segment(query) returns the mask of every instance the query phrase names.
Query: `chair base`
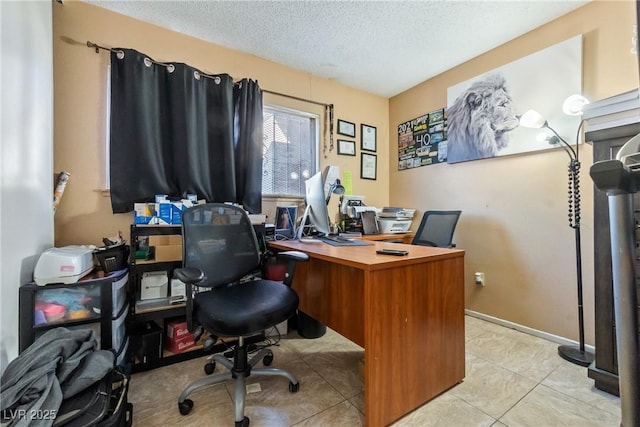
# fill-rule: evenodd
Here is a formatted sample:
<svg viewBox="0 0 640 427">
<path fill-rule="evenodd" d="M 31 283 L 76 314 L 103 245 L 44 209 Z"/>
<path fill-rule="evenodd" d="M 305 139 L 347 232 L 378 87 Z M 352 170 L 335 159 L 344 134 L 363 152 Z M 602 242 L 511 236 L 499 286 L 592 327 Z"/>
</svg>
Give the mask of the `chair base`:
<svg viewBox="0 0 640 427">
<path fill-rule="evenodd" d="M 250 419 L 244 416 L 244 404 L 246 389 L 246 378 L 252 375 L 257 376 L 280 376 L 289 379 L 289 392 L 295 392 L 299 391 L 299 383 L 293 374 L 285 370 L 277 368 L 253 368 L 259 361 L 264 359 L 266 365 L 269 365 L 273 357 L 272 352 L 268 349 L 262 349 L 249 360 L 247 348 L 244 343 L 243 337 L 239 337 L 238 344 L 235 348 L 233 363 L 219 354 L 213 355 L 209 363 L 219 363 L 228 369 L 229 371 L 203 378 L 192 383 L 185 388 L 178 398 L 178 405 L 181 415 L 187 415 L 193 407 L 193 401 L 187 398 L 192 393 L 206 387 L 225 382 L 230 379 L 235 378 L 235 397 L 234 401 L 235 411 L 235 427 L 248 427 Z"/>
</svg>

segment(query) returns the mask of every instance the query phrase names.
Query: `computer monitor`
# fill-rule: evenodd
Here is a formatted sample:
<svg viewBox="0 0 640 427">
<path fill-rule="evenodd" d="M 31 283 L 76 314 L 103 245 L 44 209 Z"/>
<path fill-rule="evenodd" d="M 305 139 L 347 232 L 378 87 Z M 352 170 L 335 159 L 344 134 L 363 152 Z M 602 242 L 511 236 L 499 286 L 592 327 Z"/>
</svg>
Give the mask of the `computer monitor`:
<svg viewBox="0 0 640 427">
<path fill-rule="evenodd" d="M 296 238 L 297 237 L 299 241 L 303 236 L 305 227 L 314 228 L 319 235 L 330 235 L 330 229 L 328 211 L 325 198 L 324 183 L 322 177 L 322 172 L 319 172 L 314 175 L 305 181 L 305 198 L 306 208 L 301 221 Z M 307 218 L 309 223 L 307 226 Z"/>
</svg>

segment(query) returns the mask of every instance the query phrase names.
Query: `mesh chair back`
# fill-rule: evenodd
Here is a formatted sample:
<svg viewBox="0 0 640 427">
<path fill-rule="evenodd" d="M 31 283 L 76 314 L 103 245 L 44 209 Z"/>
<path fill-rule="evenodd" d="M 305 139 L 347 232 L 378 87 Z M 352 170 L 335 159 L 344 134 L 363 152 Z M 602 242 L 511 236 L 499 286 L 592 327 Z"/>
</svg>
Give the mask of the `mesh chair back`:
<svg viewBox="0 0 640 427">
<path fill-rule="evenodd" d="M 211 203 L 192 207 L 184 211 L 182 217 L 183 247 L 183 267 L 196 267 L 203 271 L 206 277 L 198 286 L 215 286 L 234 282 L 256 269 L 260 263 L 260 253 L 254 229 L 246 212 L 241 208 L 224 204 Z"/>
<path fill-rule="evenodd" d="M 426 211 L 423 215 L 420 225 L 411 244 L 417 245 L 443 247 L 452 247 L 453 236 L 461 211 Z"/>
</svg>

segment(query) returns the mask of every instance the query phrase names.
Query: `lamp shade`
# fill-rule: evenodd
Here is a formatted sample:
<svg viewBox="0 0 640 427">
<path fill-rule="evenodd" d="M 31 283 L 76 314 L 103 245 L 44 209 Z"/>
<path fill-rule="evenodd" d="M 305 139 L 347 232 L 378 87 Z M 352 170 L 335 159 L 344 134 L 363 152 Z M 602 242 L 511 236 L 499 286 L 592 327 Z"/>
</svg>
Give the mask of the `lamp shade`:
<svg viewBox="0 0 640 427">
<path fill-rule="evenodd" d="M 339 179 L 336 179 L 336 181 L 334 185 L 335 187 L 332 191 L 333 193 L 339 195 L 343 195 L 345 192 L 345 188 L 341 183 Z"/>
<path fill-rule="evenodd" d="M 529 110 L 520 117 L 519 124 L 524 127 L 531 128 L 540 128 L 546 125 L 546 120 L 541 114 L 534 110 Z"/>
<path fill-rule="evenodd" d="M 563 112 L 568 115 L 575 116 L 582 115 L 584 106 L 589 103 L 588 99 L 581 95 L 575 94 L 566 98 L 563 104 Z"/>
</svg>

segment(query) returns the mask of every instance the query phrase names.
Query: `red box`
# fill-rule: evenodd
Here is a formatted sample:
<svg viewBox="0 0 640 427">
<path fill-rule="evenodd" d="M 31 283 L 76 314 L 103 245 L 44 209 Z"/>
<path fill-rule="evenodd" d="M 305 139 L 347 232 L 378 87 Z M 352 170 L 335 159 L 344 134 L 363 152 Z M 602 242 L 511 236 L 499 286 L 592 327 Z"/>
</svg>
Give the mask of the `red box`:
<svg viewBox="0 0 640 427">
<path fill-rule="evenodd" d="M 165 349 L 173 353 L 180 353 L 191 348 L 195 345 L 194 334 L 188 331 L 187 325 L 187 321 L 174 321 L 167 323 L 166 331 Z"/>
</svg>

